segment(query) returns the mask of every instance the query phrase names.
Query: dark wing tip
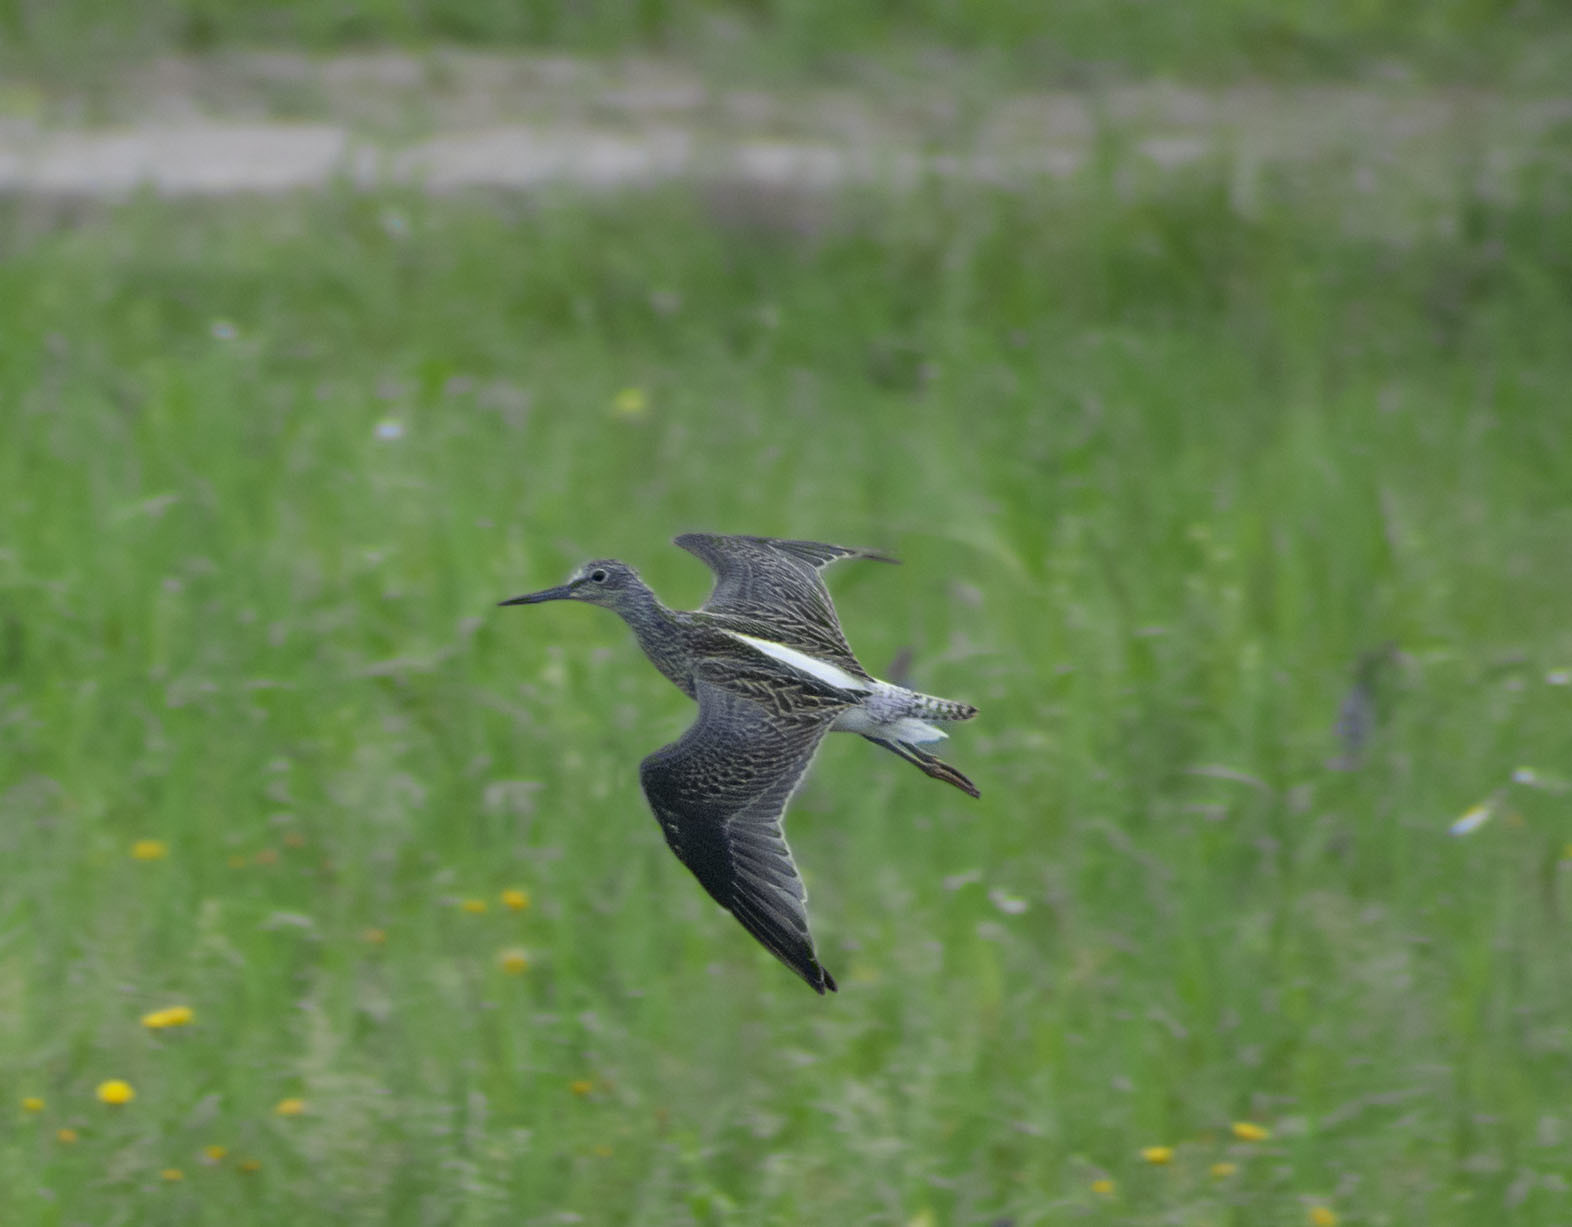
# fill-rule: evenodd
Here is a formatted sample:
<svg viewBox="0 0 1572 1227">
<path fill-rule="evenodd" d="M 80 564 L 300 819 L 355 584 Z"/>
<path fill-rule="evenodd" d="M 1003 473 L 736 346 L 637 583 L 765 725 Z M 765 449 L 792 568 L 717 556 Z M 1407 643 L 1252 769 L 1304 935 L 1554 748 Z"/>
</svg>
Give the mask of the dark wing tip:
<svg viewBox="0 0 1572 1227">
<path fill-rule="evenodd" d="M 695 547 L 703 548 L 707 544 L 724 542 L 729 539 L 757 546 L 775 547 L 794 552 L 803 547 L 815 550 L 830 550 L 830 557 L 811 560 L 815 565 L 821 567 L 830 561 L 843 558 L 861 559 L 897 565 L 902 561 L 893 555 L 880 551 L 813 541 L 742 534 L 730 534 L 706 532 L 686 532 L 671 539 L 674 545 L 691 552 L 698 552 Z"/>
<path fill-rule="evenodd" d="M 838 986 L 832 974 L 814 959 L 810 957 L 806 966 L 788 964 L 822 997 L 828 992 L 838 992 Z"/>
</svg>

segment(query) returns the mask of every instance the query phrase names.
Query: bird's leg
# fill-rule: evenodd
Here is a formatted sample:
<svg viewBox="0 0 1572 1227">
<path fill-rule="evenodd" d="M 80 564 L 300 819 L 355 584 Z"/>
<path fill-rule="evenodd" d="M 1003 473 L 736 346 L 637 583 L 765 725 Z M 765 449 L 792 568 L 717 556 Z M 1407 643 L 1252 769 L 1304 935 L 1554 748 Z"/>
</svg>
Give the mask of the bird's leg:
<svg viewBox="0 0 1572 1227">
<path fill-rule="evenodd" d="M 907 748 L 913 751 L 915 756 L 913 760 L 925 774 L 932 778 L 951 784 L 974 798 L 979 798 L 980 792 L 976 785 L 963 773 L 953 766 L 934 756 L 918 749 L 908 743 Z"/>
<path fill-rule="evenodd" d="M 974 798 L 980 797 L 979 790 L 968 777 L 951 765 L 909 742 L 883 739 L 863 733 L 866 739 L 889 750 L 905 760 L 912 763 L 930 777 L 951 784 Z"/>
</svg>

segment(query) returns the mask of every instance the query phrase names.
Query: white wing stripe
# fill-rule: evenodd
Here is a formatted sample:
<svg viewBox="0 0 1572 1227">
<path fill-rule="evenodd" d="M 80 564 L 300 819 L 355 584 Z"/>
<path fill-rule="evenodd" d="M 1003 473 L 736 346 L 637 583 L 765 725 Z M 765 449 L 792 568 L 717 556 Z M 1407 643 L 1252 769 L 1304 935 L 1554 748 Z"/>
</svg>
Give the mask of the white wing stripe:
<svg viewBox="0 0 1572 1227">
<path fill-rule="evenodd" d="M 750 646 L 763 653 L 821 681 L 845 690 L 865 691 L 871 688 L 869 683 L 830 663 L 816 658 L 786 645 L 733 631 L 726 631 L 731 637 Z"/>
</svg>

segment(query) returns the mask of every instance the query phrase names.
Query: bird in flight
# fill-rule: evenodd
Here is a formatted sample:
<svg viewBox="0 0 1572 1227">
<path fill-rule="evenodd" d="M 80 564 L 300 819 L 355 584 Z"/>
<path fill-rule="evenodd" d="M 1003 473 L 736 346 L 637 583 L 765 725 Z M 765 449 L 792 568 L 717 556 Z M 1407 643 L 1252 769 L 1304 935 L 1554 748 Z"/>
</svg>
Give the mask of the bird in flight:
<svg viewBox="0 0 1572 1227">
<path fill-rule="evenodd" d="M 703 885 L 761 944 L 821 994 L 837 989 L 834 977 L 820 964 L 808 925 L 805 890 L 783 833 L 783 815 L 827 731 L 854 732 L 975 798 L 979 791 L 964 774 L 920 747 L 948 736 L 938 724 L 970 720 L 977 708 L 876 679 L 861 666 L 847 643 L 820 571 L 841 558 L 895 562 L 884 554 L 821 543 L 750 536 L 692 533 L 676 537 L 675 544 L 702 559 L 716 574 L 714 589 L 699 611 L 667 609 L 630 565 L 609 559 L 587 561 L 561 586 L 505 600 L 503 606 L 572 599 L 612 609 L 628 623 L 644 652 L 660 672 L 699 704 L 697 718 L 681 737 L 644 758 L 639 768 L 642 787 L 672 851 Z"/>
</svg>

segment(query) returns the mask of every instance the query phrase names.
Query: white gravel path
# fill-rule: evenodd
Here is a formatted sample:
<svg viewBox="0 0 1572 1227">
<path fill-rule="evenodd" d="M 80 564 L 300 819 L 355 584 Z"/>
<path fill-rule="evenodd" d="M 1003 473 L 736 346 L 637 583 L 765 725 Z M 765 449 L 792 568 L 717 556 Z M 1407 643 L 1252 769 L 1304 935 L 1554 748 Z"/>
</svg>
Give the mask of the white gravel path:
<svg viewBox="0 0 1572 1227">
<path fill-rule="evenodd" d="M 866 88 L 775 93 L 718 86 L 677 67 L 629 61 L 611 63 L 460 53 L 384 54 L 317 60 L 291 55 L 246 55 L 204 60 L 162 60 L 127 70 L 87 100 L 72 91 L 12 81 L 0 94 L 0 194 L 113 199 L 144 190 L 171 197 L 290 192 L 336 182 L 417 185 L 436 193 L 478 188 L 527 191 L 561 184 L 594 190 L 637 187 L 675 179 L 707 179 L 768 189 L 817 189 L 869 178 L 907 180 L 936 175 L 1006 182 L 1073 173 L 1114 139 L 1125 161 L 1171 169 L 1226 152 L 1245 179 L 1268 165 L 1332 158 L 1358 177 L 1399 174 L 1416 183 L 1455 184 L 1459 167 L 1490 177 L 1537 155 L 1547 132 L 1572 120 L 1572 97 L 1505 98 L 1477 91 L 1440 92 L 1397 80 L 1351 87 L 1239 88 L 1210 92 L 1153 84 L 1090 92 L 988 94 L 908 82 L 877 82 Z"/>
</svg>

